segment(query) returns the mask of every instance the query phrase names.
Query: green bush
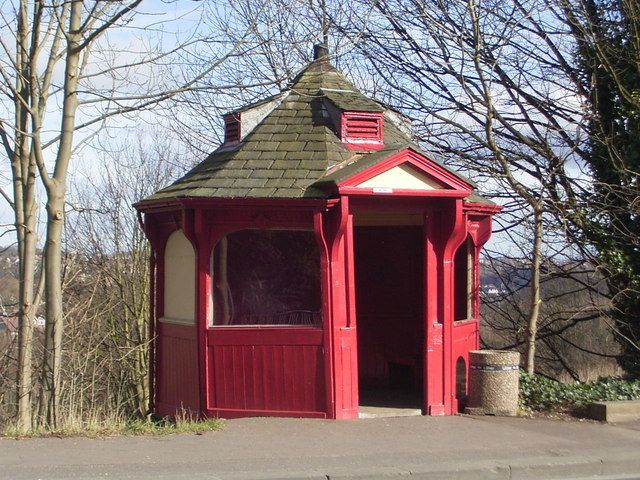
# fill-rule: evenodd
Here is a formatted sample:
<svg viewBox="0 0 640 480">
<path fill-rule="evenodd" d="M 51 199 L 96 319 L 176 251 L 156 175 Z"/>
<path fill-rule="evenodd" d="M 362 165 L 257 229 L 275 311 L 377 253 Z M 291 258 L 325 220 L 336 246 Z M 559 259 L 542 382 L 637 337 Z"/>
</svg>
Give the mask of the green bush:
<svg viewBox="0 0 640 480">
<path fill-rule="evenodd" d="M 633 400 L 640 399 L 640 380 L 629 381 L 615 378 L 610 378 L 588 383 L 581 383 L 567 384 L 555 381 L 539 375 L 531 375 L 521 372 L 520 379 L 520 408 L 529 411 L 548 411 L 571 410 L 579 409 L 592 402 L 599 401 Z"/>
</svg>

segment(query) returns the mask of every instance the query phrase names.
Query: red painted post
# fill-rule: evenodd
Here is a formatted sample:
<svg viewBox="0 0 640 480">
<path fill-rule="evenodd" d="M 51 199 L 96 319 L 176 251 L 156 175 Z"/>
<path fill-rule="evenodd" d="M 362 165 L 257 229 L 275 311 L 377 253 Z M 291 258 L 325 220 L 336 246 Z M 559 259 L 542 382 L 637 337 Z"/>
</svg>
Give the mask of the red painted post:
<svg viewBox="0 0 640 480">
<path fill-rule="evenodd" d="M 168 235 L 164 235 L 160 239 L 156 233 L 155 237 L 157 244 L 155 250 L 156 254 L 155 289 L 155 313 L 153 321 L 155 335 L 152 343 L 154 352 L 153 358 L 154 364 L 154 390 L 152 394 L 154 399 L 154 413 L 157 412 L 156 406 L 161 385 L 162 385 L 164 373 L 162 367 L 163 352 L 160 338 L 161 332 L 158 324 L 159 320 L 164 314 L 164 291 L 165 249 Z"/>
<path fill-rule="evenodd" d="M 201 417 L 206 416 L 207 412 L 209 393 L 207 350 L 207 330 L 210 311 L 211 291 L 210 263 L 212 244 L 211 233 L 202 209 L 195 209 L 193 223 L 193 231 L 195 239 L 196 265 L 196 309 L 196 326 L 199 390 L 199 413 Z"/>
<path fill-rule="evenodd" d="M 324 219 L 326 212 L 319 211 L 314 213 L 314 231 L 320 247 L 321 257 L 320 265 L 321 269 L 322 295 L 323 331 L 323 345 L 325 388 L 326 408 L 327 418 L 336 419 L 334 386 L 333 363 L 332 324 L 332 297 L 330 259 L 328 237 Z"/>
<path fill-rule="evenodd" d="M 151 244 L 149 262 L 149 299 L 150 303 L 149 308 L 149 324 L 148 328 L 149 336 L 149 351 L 148 355 L 149 361 L 149 368 L 148 377 L 149 393 L 148 406 L 149 412 L 155 412 L 155 364 L 157 343 L 156 338 L 156 301 L 155 297 L 156 293 L 156 259 L 155 248 Z"/>
<path fill-rule="evenodd" d="M 424 237 L 425 253 L 424 257 L 425 287 L 424 297 L 425 307 L 425 319 L 426 323 L 425 334 L 424 400 L 423 412 L 433 416 L 444 415 L 444 404 L 442 394 L 443 389 L 442 326 L 439 320 L 439 298 L 440 282 L 438 277 L 439 267 L 439 256 L 436 250 L 437 246 L 435 209 L 429 206 L 426 211 L 424 221 Z"/>
<path fill-rule="evenodd" d="M 456 250 L 466 238 L 467 232 L 462 199 L 454 199 L 433 205 L 433 213 L 429 222 L 433 224 L 429 232 L 433 241 L 433 253 L 427 252 L 428 256 L 431 261 L 436 257 L 437 272 L 433 273 L 432 266 L 428 267 L 429 278 L 437 278 L 438 286 L 437 302 L 438 306 L 438 322 L 432 330 L 432 336 L 428 345 L 435 348 L 440 343 L 442 355 L 436 355 L 437 347 L 430 356 L 431 362 L 429 369 L 429 381 L 438 383 L 429 388 L 429 415 L 449 415 L 453 413 L 453 409 L 455 394 L 455 361 L 453 357 L 453 325 L 454 277 L 453 260 Z M 438 365 L 440 358 L 442 363 Z"/>
<path fill-rule="evenodd" d="M 349 304 L 348 297 L 349 293 L 349 268 L 346 264 L 354 261 L 347 256 L 350 231 L 348 231 L 349 223 L 349 198 L 343 195 L 340 200 L 339 208 L 334 210 L 334 225 L 331 246 L 331 261 L 332 313 L 332 324 L 333 362 L 334 370 L 336 419 L 358 418 L 358 399 L 357 386 L 358 382 L 357 367 L 357 346 L 356 329 L 348 326 Z"/>
</svg>

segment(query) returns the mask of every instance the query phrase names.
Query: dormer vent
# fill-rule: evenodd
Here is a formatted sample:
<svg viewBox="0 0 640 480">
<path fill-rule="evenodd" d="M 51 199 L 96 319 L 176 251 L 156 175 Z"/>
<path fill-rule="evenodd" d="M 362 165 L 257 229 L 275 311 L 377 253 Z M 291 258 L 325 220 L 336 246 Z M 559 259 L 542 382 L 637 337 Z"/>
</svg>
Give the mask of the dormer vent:
<svg viewBox="0 0 640 480">
<path fill-rule="evenodd" d="M 383 123 L 382 112 L 343 112 L 341 122 L 341 139 L 349 148 L 356 149 L 361 148 L 375 150 L 383 147 Z"/>
<path fill-rule="evenodd" d="M 240 142 L 241 138 L 241 117 L 240 113 L 231 113 L 223 116 L 224 122 L 224 146 L 236 144 Z"/>
</svg>

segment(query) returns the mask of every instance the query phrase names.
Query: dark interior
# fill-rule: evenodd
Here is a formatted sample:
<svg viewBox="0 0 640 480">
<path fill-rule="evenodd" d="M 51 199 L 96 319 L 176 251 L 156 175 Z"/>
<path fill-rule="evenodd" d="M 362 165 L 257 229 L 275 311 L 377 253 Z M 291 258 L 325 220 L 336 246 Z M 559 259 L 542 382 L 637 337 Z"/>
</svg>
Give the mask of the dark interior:
<svg viewBox="0 0 640 480">
<path fill-rule="evenodd" d="M 356 290 L 360 405 L 421 408 L 423 382 L 423 359 L 422 355 L 424 338 L 423 304 L 424 300 L 422 226 L 375 226 L 375 227 L 354 227 L 355 278 Z"/>
<path fill-rule="evenodd" d="M 229 234 L 219 241 L 214 249 L 212 263 L 214 318 L 214 325 L 278 325 L 289 326 L 308 325 L 319 326 L 321 321 L 320 253 L 314 233 L 309 230 L 243 230 Z"/>
</svg>

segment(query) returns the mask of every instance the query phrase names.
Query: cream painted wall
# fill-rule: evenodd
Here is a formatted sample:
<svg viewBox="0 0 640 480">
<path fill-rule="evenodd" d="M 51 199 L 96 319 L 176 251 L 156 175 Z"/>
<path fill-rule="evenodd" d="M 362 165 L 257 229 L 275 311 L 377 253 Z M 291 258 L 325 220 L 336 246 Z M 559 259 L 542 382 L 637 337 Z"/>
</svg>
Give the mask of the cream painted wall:
<svg viewBox="0 0 640 480">
<path fill-rule="evenodd" d="M 362 213 L 354 215 L 354 226 L 417 226 L 424 224 L 423 214 L 386 213 L 378 212 L 376 213 Z"/>
<path fill-rule="evenodd" d="M 411 167 L 406 165 L 399 165 L 368 180 L 358 185 L 358 187 L 369 188 L 385 188 L 398 189 L 421 190 L 430 190 L 443 189 L 442 185 Z"/>
<path fill-rule="evenodd" d="M 161 321 L 172 323 L 195 325 L 195 253 L 191 244 L 180 229 L 169 237 L 165 250 L 164 281 L 164 316 Z"/>
</svg>

